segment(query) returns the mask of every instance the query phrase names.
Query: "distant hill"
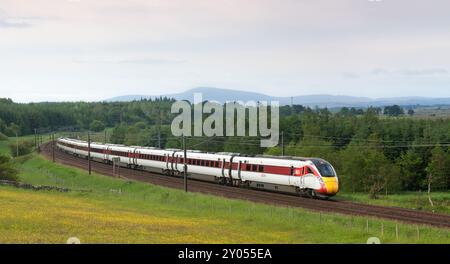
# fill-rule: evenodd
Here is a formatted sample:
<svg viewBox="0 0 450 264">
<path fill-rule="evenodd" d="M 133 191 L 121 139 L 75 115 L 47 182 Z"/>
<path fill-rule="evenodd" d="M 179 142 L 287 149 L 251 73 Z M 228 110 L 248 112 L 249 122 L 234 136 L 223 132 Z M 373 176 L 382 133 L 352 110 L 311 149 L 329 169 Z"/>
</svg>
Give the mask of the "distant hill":
<svg viewBox="0 0 450 264">
<path fill-rule="evenodd" d="M 450 105 L 450 98 L 411 97 L 376 98 L 360 97 L 337 95 L 318 94 L 318 95 L 293 96 L 292 99 L 293 104 L 299 104 L 312 107 L 327 107 L 331 108 L 336 107 L 358 107 L 381 106 L 397 104 L 402 106 L 425 105 Z M 291 104 L 291 97 L 279 97 L 271 96 L 260 93 L 235 90 L 206 87 L 199 87 L 180 93 L 157 95 L 127 95 L 106 99 L 107 102 L 118 101 L 124 102 L 129 101 L 145 99 L 152 99 L 160 97 L 164 97 L 173 98 L 177 100 L 188 100 L 192 102 L 194 93 L 202 93 L 203 99 L 208 101 L 215 100 L 220 102 L 233 101 L 279 101 L 280 105 L 287 105 Z"/>
</svg>

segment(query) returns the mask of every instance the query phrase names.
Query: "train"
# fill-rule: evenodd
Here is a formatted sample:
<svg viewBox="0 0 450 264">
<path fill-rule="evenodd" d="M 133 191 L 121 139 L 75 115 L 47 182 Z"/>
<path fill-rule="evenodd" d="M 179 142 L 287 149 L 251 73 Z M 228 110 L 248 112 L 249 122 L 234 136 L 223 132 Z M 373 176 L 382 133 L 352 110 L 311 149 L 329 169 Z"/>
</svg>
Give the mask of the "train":
<svg viewBox="0 0 450 264">
<path fill-rule="evenodd" d="M 275 192 L 286 193 L 315 198 L 328 199 L 336 195 L 339 190 L 339 181 L 335 170 L 331 164 L 322 158 L 312 158 L 258 155 L 254 156 L 244 155 L 237 153 L 221 152 L 213 153 L 194 150 L 186 150 L 186 178 L 207 181 L 226 185 L 270 191 Z M 179 149 L 162 149 L 151 147 L 131 146 L 90 142 L 90 153 L 91 159 L 96 161 L 134 169 L 144 170 L 169 176 L 184 176 L 184 168 L 185 162 L 184 151 Z M 87 141 L 70 138 L 57 138 L 56 147 L 69 154 L 88 159 L 89 154 L 89 145 Z"/>
</svg>

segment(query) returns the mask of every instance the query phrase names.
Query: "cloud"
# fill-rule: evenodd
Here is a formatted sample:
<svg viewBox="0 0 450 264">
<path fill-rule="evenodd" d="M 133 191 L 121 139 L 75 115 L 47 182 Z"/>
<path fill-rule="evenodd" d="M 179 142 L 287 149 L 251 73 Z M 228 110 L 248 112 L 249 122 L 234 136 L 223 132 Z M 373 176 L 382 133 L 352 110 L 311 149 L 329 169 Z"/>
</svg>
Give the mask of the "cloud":
<svg viewBox="0 0 450 264">
<path fill-rule="evenodd" d="M 447 69 L 441 68 L 430 68 L 428 69 L 407 69 L 402 71 L 402 74 L 409 76 L 418 76 L 437 75 L 447 74 L 449 73 Z"/>
<path fill-rule="evenodd" d="M 376 68 L 372 70 L 372 74 L 377 75 L 386 75 L 392 73 L 388 70 L 383 68 Z"/>
<path fill-rule="evenodd" d="M 425 76 L 438 75 L 442 75 L 449 74 L 448 70 L 444 68 L 434 68 L 412 69 L 392 70 L 381 68 L 375 68 L 377 69 L 373 69 L 371 73 L 375 75 L 394 75 L 415 76 Z"/>
<path fill-rule="evenodd" d="M 168 59 L 150 58 L 131 58 L 121 59 L 103 58 L 99 58 L 89 59 L 83 58 L 81 59 L 73 59 L 72 61 L 75 63 L 83 63 L 104 64 L 143 64 L 143 65 L 147 64 L 151 65 L 166 64 L 178 64 L 188 62 L 185 60 Z"/>
<path fill-rule="evenodd" d="M 0 28 L 26 28 L 30 27 L 34 25 L 36 21 L 57 20 L 61 19 L 60 18 L 52 16 L 13 16 L 7 15 L 5 11 L 1 9 L 0 10 Z"/>
<path fill-rule="evenodd" d="M 351 79 L 355 79 L 360 78 L 360 75 L 356 73 L 352 72 L 343 72 L 342 74 L 344 78 Z"/>
<path fill-rule="evenodd" d="M 31 24 L 21 19 L 13 19 L 0 17 L 0 28 L 27 28 L 31 26 Z"/>
</svg>

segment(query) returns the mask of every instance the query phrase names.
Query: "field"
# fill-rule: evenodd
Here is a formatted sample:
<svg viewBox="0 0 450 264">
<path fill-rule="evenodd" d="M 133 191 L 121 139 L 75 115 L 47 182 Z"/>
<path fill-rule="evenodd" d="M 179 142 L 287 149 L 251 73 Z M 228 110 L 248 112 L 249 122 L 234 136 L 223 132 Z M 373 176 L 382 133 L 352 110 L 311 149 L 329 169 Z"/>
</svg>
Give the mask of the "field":
<svg viewBox="0 0 450 264">
<path fill-rule="evenodd" d="M 450 192 L 432 192 L 431 196 L 434 206 L 432 207 L 429 202 L 427 191 L 418 192 L 404 192 L 397 194 L 389 194 L 388 196 L 382 195 L 384 194 L 379 195 L 378 199 L 370 199 L 367 193 L 339 193 L 336 199 L 341 200 L 347 200 L 364 203 L 376 205 L 387 206 L 393 206 L 426 211 L 430 211 L 442 213 L 450 214 Z"/>
<path fill-rule="evenodd" d="M 383 243 L 450 243 L 450 231 L 431 227 L 399 224 L 398 240 L 395 231 L 396 223 L 392 221 L 312 212 L 297 208 L 287 208 L 270 206 L 200 194 L 189 193 L 138 182 L 121 180 L 95 174 L 89 176 L 85 171 L 52 163 L 35 153 L 16 160 L 19 169 L 21 181 L 38 185 L 50 185 L 70 188 L 72 191 L 65 193 L 54 191 L 33 191 L 4 186 L 0 186 L 0 243 L 64 243 L 70 236 L 76 236 L 84 243 L 365 243 L 368 237 L 379 236 Z M 5 142 L 1 142 L 0 149 L 4 149 Z"/>
</svg>

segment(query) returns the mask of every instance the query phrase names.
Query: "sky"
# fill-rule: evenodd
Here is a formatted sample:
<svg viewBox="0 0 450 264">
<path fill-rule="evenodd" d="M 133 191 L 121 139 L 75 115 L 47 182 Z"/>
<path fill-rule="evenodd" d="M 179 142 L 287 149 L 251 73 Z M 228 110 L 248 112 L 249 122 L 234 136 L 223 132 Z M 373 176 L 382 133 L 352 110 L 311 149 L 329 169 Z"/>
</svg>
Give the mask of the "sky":
<svg viewBox="0 0 450 264">
<path fill-rule="evenodd" d="M 289 96 L 319 94 L 363 96 L 372 98 L 409 96 L 450 97 L 450 1 L 444 0 L 126 0 L 0 0 L 0 97 L 7 97 L 19 102 L 98 100 L 129 94 L 157 95 L 180 92 L 197 87 L 214 87 L 259 92 L 275 96 Z"/>
</svg>

